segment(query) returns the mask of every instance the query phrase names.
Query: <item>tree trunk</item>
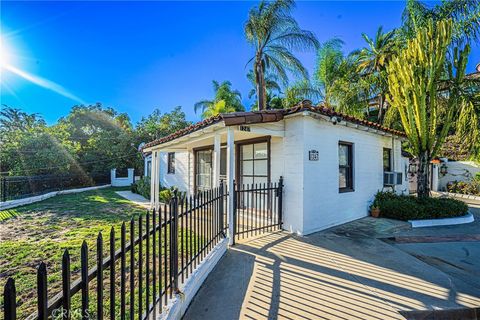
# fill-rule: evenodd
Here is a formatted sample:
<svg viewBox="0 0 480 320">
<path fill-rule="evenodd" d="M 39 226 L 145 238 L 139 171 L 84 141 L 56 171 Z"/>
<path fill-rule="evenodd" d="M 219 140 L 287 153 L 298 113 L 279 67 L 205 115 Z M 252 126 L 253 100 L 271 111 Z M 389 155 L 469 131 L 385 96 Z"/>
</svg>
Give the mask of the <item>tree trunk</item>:
<svg viewBox="0 0 480 320">
<path fill-rule="evenodd" d="M 419 198 L 426 198 L 430 196 L 429 175 L 429 165 L 430 161 L 427 150 L 420 154 L 417 175 L 417 194 Z"/>
<path fill-rule="evenodd" d="M 382 94 L 380 94 L 379 97 L 379 108 L 378 117 L 377 119 L 378 123 L 382 124 L 383 122 L 383 118 L 384 114 L 383 110 L 384 106 L 384 98 Z"/>
<path fill-rule="evenodd" d="M 256 87 L 257 91 L 258 109 L 259 111 L 267 109 L 266 108 L 266 92 L 264 76 L 261 60 L 259 57 L 256 58 L 255 67 Z"/>
</svg>

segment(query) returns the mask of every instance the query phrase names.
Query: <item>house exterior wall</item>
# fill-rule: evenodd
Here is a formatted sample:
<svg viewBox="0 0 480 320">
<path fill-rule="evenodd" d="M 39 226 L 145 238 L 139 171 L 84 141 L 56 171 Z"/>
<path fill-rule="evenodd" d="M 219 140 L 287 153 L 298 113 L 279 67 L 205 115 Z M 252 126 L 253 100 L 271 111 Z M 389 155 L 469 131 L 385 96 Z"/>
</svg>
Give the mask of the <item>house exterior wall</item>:
<svg viewBox="0 0 480 320">
<path fill-rule="evenodd" d="M 283 228 L 291 232 L 302 233 L 303 229 L 304 213 L 304 203 L 303 199 L 304 189 L 303 179 L 304 171 L 304 136 L 305 136 L 303 119 L 298 117 L 285 120 L 285 136 L 283 140 L 282 148 L 278 148 L 278 152 L 274 153 L 275 148 L 272 147 L 272 168 L 277 167 L 280 172 L 283 172 L 284 179 L 283 218 Z"/>
<path fill-rule="evenodd" d="M 167 173 L 168 165 L 168 152 L 160 152 L 160 185 L 167 188 L 175 186 L 181 191 L 188 191 L 188 152 L 175 152 L 175 173 L 171 174 Z"/>
<path fill-rule="evenodd" d="M 288 231 L 304 235 L 368 215 L 368 210 L 376 192 L 383 189 L 383 148 L 392 148 L 392 137 L 370 132 L 341 124 L 334 125 L 330 122 L 322 119 L 315 119 L 307 115 L 297 115 L 283 120 L 283 122 L 261 125 L 263 129 L 273 129 L 277 132 L 285 127 L 284 137 L 272 136 L 270 143 L 270 174 L 272 182 L 278 182 L 280 176 L 284 176 L 283 213 L 283 228 Z M 165 187 L 177 186 L 180 190 L 192 193 L 194 188 L 194 160 L 193 149 L 186 152 L 176 152 L 175 157 L 176 169 L 175 174 L 167 174 L 167 152 L 161 152 L 160 161 L 160 184 Z M 354 164 L 354 192 L 339 193 L 338 146 L 339 141 L 353 142 Z M 403 184 L 395 188 L 395 192 L 408 194 L 408 179 L 407 175 L 408 163 L 401 155 L 401 141 L 395 137 L 393 151 L 393 171 L 403 173 Z M 318 161 L 309 161 L 309 150 L 316 150 L 320 153 Z M 251 125 L 252 131 L 255 125 Z"/>
<path fill-rule="evenodd" d="M 304 133 L 303 140 L 304 144 L 303 161 L 303 204 L 297 207 L 303 207 L 303 223 L 299 233 L 307 234 L 356 219 L 369 215 L 368 210 L 376 192 L 383 189 L 383 148 L 392 148 L 392 138 L 340 125 L 334 125 L 329 122 L 308 117 L 304 117 Z M 354 191 L 339 193 L 339 174 L 338 143 L 341 141 L 353 143 L 353 175 Z M 402 162 L 400 141 L 396 139 L 394 149 L 394 171 L 403 171 L 403 184 L 396 187 L 396 191 L 408 193 L 408 183 L 405 178 L 404 166 Z M 308 150 L 319 150 L 319 161 L 308 161 Z"/>
</svg>

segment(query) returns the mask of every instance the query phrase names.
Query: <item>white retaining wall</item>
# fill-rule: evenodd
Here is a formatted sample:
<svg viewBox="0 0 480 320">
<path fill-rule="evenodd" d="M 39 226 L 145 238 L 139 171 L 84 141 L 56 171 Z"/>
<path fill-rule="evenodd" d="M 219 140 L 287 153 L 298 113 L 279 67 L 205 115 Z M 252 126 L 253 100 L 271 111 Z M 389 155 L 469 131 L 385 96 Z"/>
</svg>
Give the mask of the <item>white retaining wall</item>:
<svg viewBox="0 0 480 320">
<path fill-rule="evenodd" d="M 66 194 L 76 193 L 109 187 L 112 185 L 105 185 L 101 186 L 97 186 L 84 188 L 71 189 L 51 192 L 42 195 L 26 198 L 8 201 L 0 203 L 0 210 L 4 210 L 13 208 L 33 203 L 41 201 L 53 197 L 57 195 Z"/>
</svg>

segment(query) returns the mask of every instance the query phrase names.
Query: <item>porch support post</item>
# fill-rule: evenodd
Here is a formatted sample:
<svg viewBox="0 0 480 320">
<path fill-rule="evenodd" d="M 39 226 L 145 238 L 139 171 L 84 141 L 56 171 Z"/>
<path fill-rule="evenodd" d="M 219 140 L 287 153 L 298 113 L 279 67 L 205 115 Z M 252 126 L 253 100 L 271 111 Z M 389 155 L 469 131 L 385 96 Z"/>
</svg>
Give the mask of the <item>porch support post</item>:
<svg viewBox="0 0 480 320">
<path fill-rule="evenodd" d="M 155 172 L 156 172 L 155 179 L 154 201 L 155 206 L 154 207 L 157 212 L 160 206 L 159 203 L 160 179 L 160 151 L 157 151 L 156 153 Z"/>
<path fill-rule="evenodd" d="M 233 246 L 234 240 L 234 179 L 235 170 L 234 151 L 234 129 L 231 127 L 227 127 L 227 168 L 228 190 L 228 212 L 229 240 L 229 244 Z"/>
<path fill-rule="evenodd" d="M 220 164 L 221 144 L 221 137 L 218 133 L 214 135 L 214 140 L 213 161 L 213 181 L 212 185 L 215 189 L 216 188 L 220 185 Z"/>
<path fill-rule="evenodd" d="M 152 151 L 151 158 L 151 163 L 150 182 L 150 209 L 153 209 L 155 206 L 155 200 L 153 195 L 155 194 L 155 187 L 157 172 L 156 167 L 157 169 L 156 162 L 156 151 Z"/>
</svg>

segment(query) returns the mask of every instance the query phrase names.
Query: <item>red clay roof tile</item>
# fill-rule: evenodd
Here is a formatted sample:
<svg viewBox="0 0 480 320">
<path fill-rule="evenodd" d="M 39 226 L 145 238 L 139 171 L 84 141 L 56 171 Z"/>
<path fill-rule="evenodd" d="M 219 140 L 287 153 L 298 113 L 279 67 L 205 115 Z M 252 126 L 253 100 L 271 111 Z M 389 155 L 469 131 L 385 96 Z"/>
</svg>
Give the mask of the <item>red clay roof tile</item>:
<svg viewBox="0 0 480 320">
<path fill-rule="evenodd" d="M 349 122 L 374 128 L 379 130 L 385 132 L 400 136 L 405 136 L 404 132 L 392 129 L 373 122 L 358 118 L 345 114 L 337 112 L 330 108 L 323 106 L 313 106 L 309 100 L 304 100 L 293 107 L 288 109 L 270 110 L 246 112 L 238 112 L 226 114 L 221 114 L 204 120 L 180 130 L 172 134 L 150 142 L 144 145 L 143 149 L 148 148 L 165 143 L 223 121 L 226 126 L 260 123 L 277 122 L 281 120 L 286 116 L 305 111 L 307 111 L 331 117 L 335 116 Z"/>
</svg>

